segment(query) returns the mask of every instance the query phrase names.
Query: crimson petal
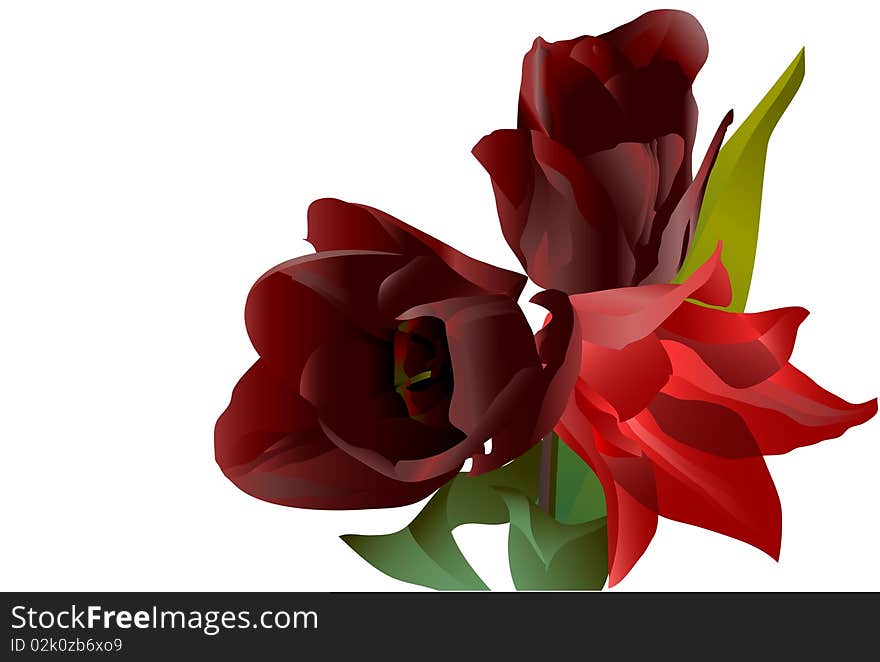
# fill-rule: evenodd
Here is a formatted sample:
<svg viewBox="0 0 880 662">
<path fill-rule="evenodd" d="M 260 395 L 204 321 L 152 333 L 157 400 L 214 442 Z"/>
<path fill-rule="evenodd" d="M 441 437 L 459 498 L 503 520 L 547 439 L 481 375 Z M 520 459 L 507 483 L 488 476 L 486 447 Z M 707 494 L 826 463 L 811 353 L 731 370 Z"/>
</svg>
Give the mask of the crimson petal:
<svg viewBox="0 0 880 662">
<path fill-rule="evenodd" d="M 625 55 L 633 67 L 642 68 L 654 63 L 675 63 L 690 81 L 694 80 L 708 57 L 708 39 L 700 23 L 689 13 L 677 10 L 654 10 L 646 13 L 636 19 L 599 37 L 614 45 L 619 52 Z"/>
<path fill-rule="evenodd" d="M 420 255 L 436 256 L 453 270 L 485 291 L 518 298 L 527 280 L 522 275 L 492 266 L 470 257 L 427 234 L 380 210 L 364 205 L 348 203 L 338 199 L 326 198 L 314 201 L 308 209 L 308 241 L 320 252 L 340 250 L 363 250 L 395 253 L 412 257 Z"/>
<path fill-rule="evenodd" d="M 456 385 L 450 407 L 450 421 L 468 436 L 460 445 L 433 459 L 434 471 L 440 471 L 469 457 L 473 459 L 472 473 L 480 474 L 501 466 L 525 452 L 550 431 L 561 413 L 576 376 L 579 352 L 574 331 L 576 323 L 566 297 L 560 292 L 549 292 L 536 296 L 536 302 L 549 307 L 555 319 L 541 337 L 537 349 L 531 330 L 515 302 L 503 297 L 487 296 L 477 299 L 451 299 L 415 307 L 403 315 L 402 319 L 430 316 L 444 321 Z M 415 468 L 404 460 L 395 466 L 395 475 L 406 476 Z M 483 453 L 483 442 L 493 439 L 493 451 L 487 455 Z"/>
<path fill-rule="evenodd" d="M 714 256 L 681 285 L 652 285 L 572 296 L 571 300 L 581 327 L 582 363 L 578 382 L 556 429 L 560 436 L 593 467 L 605 490 L 609 516 L 609 559 L 612 585 L 622 579 L 643 552 L 655 531 L 657 515 L 703 527 L 742 540 L 778 559 L 781 532 L 781 513 L 778 496 L 762 456 L 781 453 L 837 436 L 877 414 L 877 400 L 853 405 L 826 391 L 789 363 L 797 331 L 807 312 L 798 307 L 753 314 L 724 312 L 686 301 L 692 298 L 719 306 L 730 300 L 729 280 L 720 260 L 720 247 Z"/>
<path fill-rule="evenodd" d="M 257 361 L 243 376 L 234 390 L 230 404 L 218 420 L 215 429 L 215 449 L 216 459 L 224 474 L 243 491 L 257 498 L 281 505 L 321 509 L 350 509 L 398 506 L 416 502 L 429 495 L 452 476 L 443 476 L 421 483 L 410 483 L 392 480 L 355 460 L 334 445 L 321 431 L 313 408 L 282 380 L 262 361 Z"/>
</svg>

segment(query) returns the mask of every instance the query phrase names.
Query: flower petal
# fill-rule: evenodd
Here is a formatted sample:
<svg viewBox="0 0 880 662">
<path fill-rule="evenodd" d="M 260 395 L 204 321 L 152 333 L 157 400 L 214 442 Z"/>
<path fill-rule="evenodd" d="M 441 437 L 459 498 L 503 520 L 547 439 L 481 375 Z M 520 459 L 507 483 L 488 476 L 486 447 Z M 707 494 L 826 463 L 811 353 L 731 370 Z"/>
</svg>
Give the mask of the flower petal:
<svg viewBox="0 0 880 662">
<path fill-rule="evenodd" d="M 584 343 L 582 349 L 583 368 L 580 380 L 601 395 L 613 408 L 620 420 L 625 420 L 645 409 L 664 385 L 672 373 L 672 367 L 661 343 L 654 335 L 649 335 L 617 350 L 589 343 Z M 625 377 L 638 375 L 637 379 Z"/>
<path fill-rule="evenodd" d="M 606 87 L 624 113 L 625 130 L 623 140 L 644 142 L 665 134 L 674 133 L 684 138 L 687 176 L 690 180 L 691 156 L 697 124 L 697 108 L 691 89 L 694 79 L 706 60 L 708 53 L 708 43 L 705 33 L 697 20 L 685 11 L 659 10 L 644 14 L 633 21 L 599 37 L 617 51 L 627 64 L 606 81 Z"/>
<path fill-rule="evenodd" d="M 505 297 L 485 296 L 444 300 L 416 307 L 402 315 L 401 320 L 428 315 L 444 321 L 455 383 L 449 414 L 450 422 L 469 436 L 464 444 L 470 451 L 465 458 L 482 449 L 482 443 L 492 437 L 497 437 L 493 443 L 493 463 L 499 466 L 516 457 L 536 443 L 538 438 L 531 439 L 534 429 L 522 426 L 524 413 L 539 403 L 541 397 L 540 364 L 532 332 L 516 303 Z M 513 435 L 505 433 L 509 429 L 516 431 Z"/>
<path fill-rule="evenodd" d="M 401 319 L 431 316 L 442 320 L 445 325 L 455 384 L 449 415 L 450 421 L 468 436 L 454 448 L 427 459 L 435 472 L 453 464 L 458 466 L 470 456 L 473 460 L 472 474 L 477 475 L 500 467 L 528 450 L 553 428 L 562 412 L 577 375 L 580 359 L 576 321 L 564 293 L 551 291 L 538 294 L 533 301 L 550 309 L 553 319 L 538 338 L 537 347 L 530 328 L 517 305 L 504 297 L 490 296 L 466 299 L 451 299 L 416 307 L 404 314 Z M 395 475 L 407 480 L 425 470 L 425 460 L 420 468 L 404 460 L 394 466 Z M 485 454 L 482 444 L 492 437 L 492 452 Z"/>
<path fill-rule="evenodd" d="M 542 287 L 567 292 L 590 292 L 632 282 L 636 264 L 623 224 L 619 223 L 611 199 L 594 173 L 563 145 L 540 133 L 509 130 L 495 132 L 485 137 L 474 147 L 473 152 L 492 178 L 503 235 L 531 278 Z"/>
<path fill-rule="evenodd" d="M 608 75 L 624 63 L 611 47 L 596 39 L 590 40 L 594 57 L 587 61 L 574 59 L 571 48 L 577 48 L 580 39 L 549 43 L 538 37 L 524 59 L 520 92 L 518 127 L 539 132 L 569 146 L 578 155 L 611 147 L 620 141 L 619 133 L 622 128 L 622 112 L 600 77 Z M 593 70 L 591 65 L 597 65 L 599 69 Z"/>
<path fill-rule="evenodd" d="M 343 251 L 301 257 L 276 266 L 259 279 L 250 291 L 245 309 L 245 320 L 249 336 L 257 352 L 278 374 L 286 375 L 297 384 L 305 362 L 316 348 L 327 343 L 368 336 L 386 338 L 389 328 L 393 328 L 393 319 L 380 314 L 377 309 L 377 293 L 382 282 L 407 262 L 405 256 L 361 251 Z"/>
<path fill-rule="evenodd" d="M 651 513 L 705 528 L 742 540 L 778 559 L 781 534 L 781 511 L 777 494 L 763 457 L 841 435 L 848 428 L 866 421 L 877 413 L 877 400 L 853 405 L 826 391 L 789 363 L 798 327 L 807 314 L 803 308 L 789 308 L 748 315 L 716 310 L 685 301 L 693 298 L 717 305 L 730 300 L 729 280 L 720 260 L 720 250 L 688 280 L 680 285 L 651 285 L 572 296 L 572 303 L 580 323 L 583 345 L 580 375 L 556 431 L 593 467 L 603 484 L 609 511 L 610 551 L 614 582 L 626 573 L 647 545 L 655 525 Z M 622 544 L 628 544 L 628 562 L 616 562 Z M 629 516 L 633 522 L 612 520 Z"/>
<path fill-rule="evenodd" d="M 807 376 L 788 363 L 765 380 L 746 388 L 734 388 L 717 375 L 693 349 L 672 341 L 662 341 L 673 365 L 673 375 L 663 390 L 667 395 L 684 400 L 699 400 L 720 405 L 736 413 L 743 420 L 753 436 L 760 452 L 764 455 L 782 454 L 797 448 L 840 436 L 849 428 L 869 420 L 877 413 L 877 399 L 859 404 L 852 404 L 823 389 Z"/>
<path fill-rule="evenodd" d="M 669 316 L 657 332 L 658 338 L 679 342 L 696 351 L 700 357 L 718 376 L 735 388 L 746 388 L 765 380 L 785 365 L 792 353 L 798 327 L 809 313 L 805 309 L 793 307 L 749 314 L 727 313 L 686 302 Z"/>
<path fill-rule="evenodd" d="M 781 508 L 775 487 L 762 457 L 729 458 L 702 451 L 681 443 L 664 432 L 647 412 L 626 424 L 638 438 L 653 466 L 659 515 L 710 530 L 739 539 L 764 551 L 778 560 L 781 538 Z"/>
<path fill-rule="evenodd" d="M 595 152 L 579 160 L 605 191 L 614 210 L 614 216 L 620 224 L 628 244 L 633 247 L 640 243 L 646 234 L 650 234 L 650 225 L 653 220 L 654 207 L 658 198 L 662 171 L 653 145 L 640 143 L 626 142 L 607 150 Z M 678 141 L 680 155 L 683 149 L 680 137 L 672 136 Z M 668 151 L 674 152 L 674 147 Z"/>
<path fill-rule="evenodd" d="M 676 10 L 654 10 L 646 13 L 636 19 L 600 36 L 626 57 L 633 67 L 643 68 L 655 63 L 675 63 L 690 81 L 693 81 L 708 57 L 708 41 L 705 32 L 697 19 L 687 12 Z"/>
<path fill-rule="evenodd" d="M 312 407 L 262 361 L 258 361 L 245 374 L 234 389 L 230 405 L 217 421 L 215 432 L 216 459 L 224 474 L 243 491 L 260 499 L 287 506 L 323 509 L 351 509 L 398 506 L 416 502 L 432 493 L 453 476 L 444 476 L 422 483 L 408 483 L 392 480 L 353 459 L 330 442 L 322 433 Z"/>
<path fill-rule="evenodd" d="M 715 254 L 681 285 L 649 285 L 600 291 L 571 296 L 572 304 L 579 319 L 583 341 L 613 349 L 619 349 L 652 333 L 688 298 L 696 298 L 712 305 L 724 305 L 729 302 L 731 294 L 728 274 L 721 261 L 721 244 Z"/>
<path fill-rule="evenodd" d="M 308 241 L 320 252 L 343 250 L 362 250 L 397 253 L 411 258 L 422 255 L 436 256 L 461 276 L 488 292 L 518 298 L 527 280 L 522 275 L 492 266 L 461 253 L 450 246 L 382 211 L 364 205 L 348 203 L 337 199 L 326 198 L 314 201 L 308 209 Z"/>
<path fill-rule="evenodd" d="M 624 578 L 646 550 L 656 531 L 658 517 L 655 508 L 647 506 L 622 487 L 622 476 L 627 475 L 634 478 L 633 483 L 640 484 L 653 491 L 653 468 L 643 457 L 625 458 L 615 465 L 617 472 L 612 471 L 605 457 L 596 449 L 602 442 L 590 424 L 575 407 L 570 405 L 556 428 L 557 435 L 591 466 L 602 484 L 605 495 L 608 527 L 609 569 L 609 586 L 614 586 Z"/>
<path fill-rule="evenodd" d="M 667 283 L 675 277 L 682 265 L 695 232 L 709 176 L 717 158 L 724 136 L 733 119 L 732 109 L 722 120 L 711 142 L 697 175 L 680 198 L 665 224 L 658 224 L 657 230 L 661 232 L 659 246 L 652 251 L 656 258 L 656 267 L 644 278 L 639 281 L 644 284 Z M 685 166 L 689 175 L 690 165 L 690 152 Z"/>
<path fill-rule="evenodd" d="M 580 328 L 569 299 L 564 293 L 556 290 L 545 290 L 532 297 L 531 302 L 542 306 L 550 312 L 549 319 L 536 335 L 536 342 L 540 360 L 544 367 L 542 376 L 546 387 L 535 426 L 537 438 L 542 438 L 552 430 L 562 414 L 577 378 L 581 363 L 581 351 Z"/>
</svg>

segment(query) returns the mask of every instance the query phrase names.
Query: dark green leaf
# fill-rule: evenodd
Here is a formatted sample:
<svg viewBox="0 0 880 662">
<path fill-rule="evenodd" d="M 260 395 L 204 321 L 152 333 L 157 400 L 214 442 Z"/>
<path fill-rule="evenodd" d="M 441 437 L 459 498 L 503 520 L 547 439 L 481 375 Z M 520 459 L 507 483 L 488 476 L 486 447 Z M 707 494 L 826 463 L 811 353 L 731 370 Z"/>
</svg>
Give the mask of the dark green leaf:
<svg viewBox="0 0 880 662">
<path fill-rule="evenodd" d="M 410 525 L 395 533 L 384 535 L 345 535 L 342 539 L 368 562 L 387 575 L 404 581 L 437 589 L 456 590 L 487 590 L 486 586 L 461 553 L 451 533 L 458 526 L 466 523 L 501 524 L 509 521 L 507 502 L 494 488 L 508 488 L 523 496 L 527 501 L 534 502 L 537 497 L 537 479 L 540 463 L 540 445 L 513 462 L 495 471 L 477 477 L 461 474 L 437 492 Z"/>
<path fill-rule="evenodd" d="M 578 524 L 598 519 L 606 515 L 606 506 L 602 485 L 590 467 L 573 451 L 565 443 L 559 441 L 556 459 L 557 463 L 555 513 L 557 521 L 564 524 Z"/>
<path fill-rule="evenodd" d="M 508 506 L 510 521 L 509 544 L 509 557 L 511 573 L 516 588 L 520 590 L 599 590 L 604 586 L 608 571 L 606 519 L 602 518 L 579 524 L 563 524 L 555 520 L 522 494 L 505 488 L 497 488 Z"/>
<path fill-rule="evenodd" d="M 712 255 L 719 241 L 723 242 L 723 261 L 730 274 L 734 296 L 728 310 L 744 311 L 753 271 L 757 242 L 765 163 L 769 139 L 775 127 L 799 88 L 805 73 L 804 50 L 802 50 L 743 124 L 722 148 L 710 175 L 693 242 L 682 268 L 674 282 L 681 282 L 690 275 Z"/>
</svg>

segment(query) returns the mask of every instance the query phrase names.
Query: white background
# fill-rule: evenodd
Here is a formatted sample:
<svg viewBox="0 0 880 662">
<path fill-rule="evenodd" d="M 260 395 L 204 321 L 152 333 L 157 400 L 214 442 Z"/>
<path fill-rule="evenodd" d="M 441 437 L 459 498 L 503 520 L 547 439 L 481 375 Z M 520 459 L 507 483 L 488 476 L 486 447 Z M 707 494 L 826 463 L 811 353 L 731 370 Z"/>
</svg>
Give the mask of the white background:
<svg viewBox="0 0 880 662">
<path fill-rule="evenodd" d="M 389 532 L 408 522 L 421 506 L 366 512 L 304 511 L 266 504 L 239 492 L 214 465 L 212 427 L 238 378 L 256 358 L 242 324 L 248 287 L 267 267 L 305 252 L 305 209 L 313 198 L 331 196 L 377 206 L 490 263 L 518 269 L 498 229 L 489 179 L 468 150 L 487 131 L 514 125 L 521 58 L 537 34 L 553 40 L 603 32 L 655 6 L 647 2 L 514 2 L 418 3 L 152 2 L 4 2 L 0 11 L 0 272 L 2 279 L 0 441 L 2 445 L 0 587 L 7 590 L 397 590 L 412 588 L 373 570 L 336 538 L 340 534 Z M 801 304 L 813 311 L 800 335 L 794 362 L 834 392 L 855 402 L 880 394 L 877 330 L 878 165 L 876 24 L 866 3 L 740 2 L 680 2 L 703 21 L 712 53 L 694 88 L 701 109 L 698 160 L 724 111 L 735 107 L 738 125 L 803 45 L 807 46 L 807 79 L 771 142 L 760 245 L 749 310 Z M 770 460 L 785 512 L 780 564 L 742 543 L 678 523 L 663 521 L 648 552 L 617 590 L 880 590 L 877 419 L 841 438 Z M 469 526 L 456 534 L 478 570 L 494 587 L 512 587 L 505 563 L 505 528 Z"/>
</svg>

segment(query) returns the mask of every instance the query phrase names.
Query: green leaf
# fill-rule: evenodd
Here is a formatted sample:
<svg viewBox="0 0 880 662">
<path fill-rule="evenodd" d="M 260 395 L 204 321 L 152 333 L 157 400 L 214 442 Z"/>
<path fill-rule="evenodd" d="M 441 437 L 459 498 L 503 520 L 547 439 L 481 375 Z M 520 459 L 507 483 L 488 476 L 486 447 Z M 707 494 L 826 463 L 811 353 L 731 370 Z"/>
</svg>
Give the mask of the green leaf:
<svg viewBox="0 0 880 662">
<path fill-rule="evenodd" d="M 520 590 L 599 590 L 604 586 L 608 571 L 606 518 L 602 518 L 579 524 L 563 524 L 555 520 L 522 494 L 503 488 L 497 488 L 508 506 L 510 521 L 508 548 L 511 573 L 516 588 Z"/>
<path fill-rule="evenodd" d="M 516 460 L 495 471 L 475 477 L 462 473 L 438 491 L 409 526 L 395 533 L 384 535 L 346 535 L 341 538 L 369 563 L 389 576 L 408 582 L 437 589 L 454 590 L 488 590 L 486 586 L 467 561 L 456 544 L 452 532 L 457 526 L 468 523 L 501 524 L 509 521 L 507 502 L 495 488 L 506 488 L 519 494 L 528 502 L 534 502 L 537 497 L 537 480 L 540 464 L 540 444 Z"/>
<path fill-rule="evenodd" d="M 769 139 L 777 123 L 799 89 L 805 73 L 805 54 L 803 48 L 787 69 L 737 131 L 722 148 L 710 175 L 692 245 L 675 282 L 682 282 L 709 258 L 716 249 L 718 241 L 723 241 L 723 261 L 730 274 L 733 291 L 732 303 L 725 309 L 733 311 L 744 311 L 747 299 L 755 260 L 765 164 Z"/>
<path fill-rule="evenodd" d="M 598 519 L 606 515 L 606 507 L 603 488 L 598 478 L 589 466 L 572 450 L 563 442 L 559 441 L 556 459 L 556 474 L 555 513 L 557 521 L 564 524 L 578 524 Z"/>
</svg>

